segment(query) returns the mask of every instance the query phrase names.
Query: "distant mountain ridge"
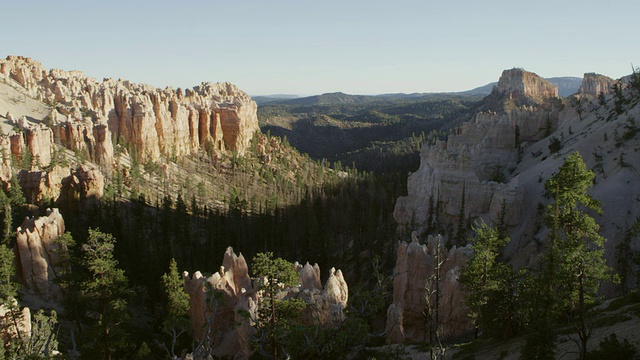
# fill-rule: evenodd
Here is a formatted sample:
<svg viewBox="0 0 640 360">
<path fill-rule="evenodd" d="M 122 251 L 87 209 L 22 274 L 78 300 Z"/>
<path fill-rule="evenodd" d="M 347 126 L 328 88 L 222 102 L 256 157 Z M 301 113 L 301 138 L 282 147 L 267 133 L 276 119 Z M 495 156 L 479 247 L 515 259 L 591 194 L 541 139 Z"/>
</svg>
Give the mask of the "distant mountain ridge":
<svg viewBox="0 0 640 360">
<path fill-rule="evenodd" d="M 355 95 L 338 92 L 325 93 L 317 95 L 303 97 L 295 95 L 289 95 L 279 94 L 260 96 L 254 96 L 253 100 L 260 106 L 268 104 L 295 105 L 299 106 L 314 105 L 355 104 L 359 104 L 384 101 L 403 100 L 429 99 L 446 95 L 489 95 L 494 87 L 499 82 L 493 82 L 467 91 L 453 92 L 411 93 L 389 93 L 374 95 Z M 566 97 L 577 93 L 582 82 L 582 78 L 576 77 L 555 77 L 546 79 L 558 88 L 558 94 L 562 97 Z"/>
</svg>

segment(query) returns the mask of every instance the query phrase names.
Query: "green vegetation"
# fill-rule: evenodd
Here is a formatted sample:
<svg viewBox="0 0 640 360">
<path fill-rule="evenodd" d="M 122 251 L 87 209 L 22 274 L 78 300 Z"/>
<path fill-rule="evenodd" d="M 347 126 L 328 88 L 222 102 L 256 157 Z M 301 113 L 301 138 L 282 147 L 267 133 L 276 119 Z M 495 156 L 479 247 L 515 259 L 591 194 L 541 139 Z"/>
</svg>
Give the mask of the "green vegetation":
<svg viewBox="0 0 640 360">
<path fill-rule="evenodd" d="M 482 221 L 474 227 L 475 237 L 470 240 L 474 250 L 474 255 L 464 267 L 459 279 L 467 291 L 466 304 L 470 309 L 469 316 L 475 325 L 477 338 L 478 330 L 481 326 L 493 336 L 499 337 L 503 335 L 503 323 L 496 320 L 496 316 L 508 309 L 498 308 L 502 301 L 497 301 L 500 293 L 503 289 L 505 274 L 510 273 L 511 269 L 505 264 L 497 261 L 501 248 L 507 244 L 510 239 L 502 237 L 497 229 L 490 227 Z"/>
<path fill-rule="evenodd" d="M 550 230 L 549 243 L 544 264 L 553 293 L 556 305 L 567 314 L 568 321 L 576 330 L 580 345 L 580 358 L 584 359 L 590 334 L 587 311 L 590 304 L 594 302 L 600 282 L 611 279 L 611 270 L 605 263 L 603 247 L 606 239 L 599 234 L 600 227 L 586 210 L 591 210 L 601 214 L 600 204 L 588 195 L 587 191 L 593 184 L 594 173 L 588 170 L 579 153 L 575 152 L 569 155 L 557 173 L 552 176 L 545 184 L 545 189 L 553 201 L 547 208 L 546 224 Z"/>
<path fill-rule="evenodd" d="M 123 270 L 117 267 L 118 262 L 114 257 L 115 238 L 109 234 L 101 232 L 97 229 L 90 229 L 87 241 L 81 247 L 83 255 L 81 264 L 87 275 L 86 279 L 80 284 L 80 301 L 91 310 L 86 313 L 86 323 L 90 324 L 84 337 L 84 352 L 108 360 L 113 357 L 122 358 L 126 353 L 131 351 L 131 345 L 122 325 L 130 319 L 129 310 L 127 306 L 127 298 L 131 293 Z"/>
<path fill-rule="evenodd" d="M 449 129 L 460 122 L 460 118 L 480 97 L 476 96 L 437 94 L 416 97 L 368 96 L 354 96 L 337 93 L 308 98 L 273 102 L 259 107 L 258 113 L 261 129 L 266 132 L 287 138 L 294 147 L 316 159 L 325 158 L 332 162 L 341 161 L 348 164 L 352 163 L 361 170 L 381 172 L 408 171 L 413 168 L 399 169 L 396 163 L 400 161 L 410 166 L 417 166 L 416 162 L 408 163 L 403 159 L 420 150 L 413 147 L 407 148 L 407 143 L 418 134 L 426 134 Z M 381 162 L 380 156 L 389 157 L 389 161 L 383 158 Z"/>
</svg>

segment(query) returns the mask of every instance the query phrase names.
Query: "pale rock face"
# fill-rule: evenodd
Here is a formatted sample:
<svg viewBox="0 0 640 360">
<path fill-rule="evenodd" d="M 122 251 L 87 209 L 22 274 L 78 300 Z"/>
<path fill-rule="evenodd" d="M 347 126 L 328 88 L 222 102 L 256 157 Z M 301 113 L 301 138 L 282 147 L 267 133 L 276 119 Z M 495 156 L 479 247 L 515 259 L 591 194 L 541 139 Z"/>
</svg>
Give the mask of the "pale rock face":
<svg viewBox="0 0 640 360">
<path fill-rule="evenodd" d="M 14 131 L 9 134 L 11 141 L 11 153 L 18 158 L 24 155 L 26 149 L 31 157 L 32 168 L 33 166 L 45 167 L 51 164 L 54 146 L 53 133 L 51 129 L 44 125 L 28 122 L 24 116 L 23 121 L 18 121 L 18 126 L 23 130 L 25 135 L 21 133 L 17 134 Z"/>
<path fill-rule="evenodd" d="M 442 332 L 441 336 L 448 338 L 469 332 L 472 327 L 466 315 L 467 309 L 464 303 L 464 297 L 458 281 L 459 272 L 466 260 L 471 257 L 472 251 L 469 246 L 460 248 L 454 247 L 448 250 L 442 245 L 443 241 L 441 236 L 429 236 L 426 244 L 420 244 L 414 231 L 412 243 L 402 242 L 398 243 L 396 269 L 395 267 L 393 302 L 387 312 L 387 343 L 421 342 L 428 341 L 428 333 L 425 328 L 423 314 L 426 305 L 425 294 L 425 281 L 435 275 L 436 252 L 440 243 L 442 265 L 440 271 L 441 280 L 440 289 L 440 319 Z"/>
<path fill-rule="evenodd" d="M 242 309 L 255 314 L 254 290 L 248 272 L 248 266 L 242 254 L 236 255 L 230 246 L 225 253 L 220 271 L 207 278 L 202 276 L 201 272 L 196 272 L 191 278 L 187 272 L 182 273 L 185 284 L 185 290 L 189 295 L 190 306 L 189 311 L 189 316 L 192 322 L 194 331 L 194 337 L 199 340 L 205 336 L 207 319 L 211 319 L 210 325 L 212 333 L 216 334 L 214 344 L 216 349 L 214 356 L 237 355 L 241 358 L 248 358 L 251 353 L 249 331 L 249 323 L 238 314 L 237 310 Z M 207 287 L 219 291 L 223 297 L 223 302 L 207 301 L 209 295 Z M 241 326 L 235 326 L 237 322 Z"/>
<path fill-rule="evenodd" d="M 111 134 L 105 121 L 101 122 L 94 122 L 87 118 L 80 120 L 75 120 L 69 119 L 57 123 L 53 125 L 54 138 L 70 150 L 84 152 L 94 161 L 100 165 L 110 166 L 113 162 L 113 156 L 114 152 Z"/>
<path fill-rule="evenodd" d="M 209 318 L 211 330 L 208 334 L 217 334 L 214 338 L 214 356 L 235 356 L 239 358 L 248 358 L 251 354 L 251 322 L 256 316 L 262 293 L 257 290 L 258 285 L 252 282 L 247 264 L 242 254 L 236 255 L 230 246 L 225 253 L 220 270 L 209 277 L 203 277 L 199 271 L 190 276 L 187 272 L 183 273 L 185 291 L 189 294 L 189 316 L 193 325 L 195 338 L 199 340 L 207 334 L 206 325 Z M 300 276 L 300 287 L 284 289 L 277 297 L 281 299 L 292 298 L 302 299 L 308 304 L 302 318 L 310 324 L 319 324 L 323 326 L 334 326 L 344 319 L 344 313 L 348 300 L 348 287 L 340 270 L 332 269 L 323 289 L 320 280 L 320 269 L 316 263 L 313 267 L 308 263 L 304 266 L 294 265 Z M 224 299 L 221 303 L 212 302 L 208 288 L 218 290 Z M 238 309 L 250 314 L 251 320 L 240 316 Z"/>
<path fill-rule="evenodd" d="M 577 94 L 592 96 L 597 96 L 601 93 L 604 93 L 604 95 L 608 95 L 612 92 L 612 88 L 616 81 L 606 76 L 594 73 L 585 73 L 582 82 Z"/>
<path fill-rule="evenodd" d="M 505 110 L 480 112 L 470 121 L 455 129 L 455 133 L 449 136 L 446 142 L 438 141 L 432 145 L 426 145 L 421 152 L 421 161 L 419 169 L 408 177 L 408 195 L 397 199 L 394 215 L 400 234 L 412 226 L 418 229 L 424 229 L 429 215 L 429 202 L 433 201 L 432 218 L 441 225 L 457 224 L 464 196 L 465 217 L 476 218 L 499 219 L 503 201 L 508 214 L 505 218 L 509 225 L 515 225 L 522 220 L 523 212 L 520 208 L 524 194 L 514 179 L 507 183 L 510 170 L 517 168 L 519 156 L 528 144 L 544 138 L 548 130 L 557 128 L 561 109 L 554 105 L 536 106 L 546 99 L 557 96 L 557 89 L 545 80 L 532 73 L 517 69 L 504 71 L 495 92 L 507 92 L 521 103 L 533 103 Z M 518 144 L 516 144 L 516 128 L 518 135 Z"/>
<path fill-rule="evenodd" d="M 4 135 L 0 135 L 0 182 L 5 183 L 9 183 L 12 176 L 12 161 L 11 140 L 9 136 Z"/>
<path fill-rule="evenodd" d="M 498 92 L 503 93 L 509 97 L 524 97 L 529 98 L 538 103 L 542 103 L 545 98 L 558 97 L 558 88 L 546 80 L 533 73 L 520 69 L 515 68 L 508 70 L 504 70 L 496 88 Z"/>
<path fill-rule="evenodd" d="M 43 170 L 21 171 L 18 175 L 20 182 L 22 188 L 28 201 L 35 203 L 44 203 L 51 200 L 56 202 L 69 196 L 76 196 L 82 201 L 94 201 L 100 199 L 104 193 L 105 180 L 103 174 L 99 170 L 87 165 L 82 165 L 74 169 L 60 167 L 56 165 L 47 171 Z"/>
<path fill-rule="evenodd" d="M 100 145 L 111 141 L 110 131 L 119 140 L 136 147 L 142 162 L 157 160 L 160 156 L 189 155 L 204 149 L 233 150 L 242 155 L 249 146 L 254 133 L 259 130 L 256 112 L 257 106 L 248 95 L 229 83 L 205 83 L 188 90 L 159 89 L 143 84 L 133 84 L 127 81 L 108 79 L 99 82 L 77 71 L 47 70 L 39 63 L 29 58 L 10 56 L 0 62 L 0 73 L 24 86 L 29 95 L 46 103 L 56 104 L 73 124 L 67 125 L 63 132 L 57 132 L 60 137 L 65 136 L 63 143 L 75 143 L 76 148 L 86 146 L 95 161 L 101 164 L 109 161 L 108 145 Z M 96 122 L 102 123 L 106 120 L 107 128 L 92 134 L 89 124 L 78 126 L 74 122 L 88 115 L 96 128 Z M 68 127 L 76 127 L 76 132 Z"/>
<path fill-rule="evenodd" d="M 65 225 L 62 216 L 57 209 L 47 209 L 47 216 L 32 218 L 27 217 L 17 231 L 15 251 L 19 269 L 18 273 L 28 289 L 37 293 L 47 299 L 59 300 L 61 295 L 59 286 L 53 282 L 56 273 L 55 269 L 59 262 L 60 245 L 55 242 L 65 231 Z"/>
<path fill-rule="evenodd" d="M 76 192 L 80 194 L 80 199 L 90 201 L 99 199 L 103 196 L 104 192 L 105 179 L 100 170 L 85 164 L 83 164 L 76 169 L 72 174 L 71 179 L 71 185 Z"/>
</svg>

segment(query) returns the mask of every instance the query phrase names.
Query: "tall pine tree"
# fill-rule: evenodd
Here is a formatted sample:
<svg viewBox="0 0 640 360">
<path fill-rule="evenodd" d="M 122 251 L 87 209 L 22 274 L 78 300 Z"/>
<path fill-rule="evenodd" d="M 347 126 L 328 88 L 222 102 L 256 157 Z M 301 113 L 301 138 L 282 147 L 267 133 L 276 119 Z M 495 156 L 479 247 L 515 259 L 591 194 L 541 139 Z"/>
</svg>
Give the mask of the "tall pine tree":
<svg viewBox="0 0 640 360">
<path fill-rule="evenodd" d="M 587 168 L 581 156 L 577 151 L 569 155 L 559 170 L 545 184 L 546 193 L 554 201 L 547 206 L 545 222 L 549 230 L 549 237 L 544 264 L 549 283 L 553 286 L 552 291 L 563 312 L 575 330 L 578 337 L 580 360 L 586 357 L 587 345 L 591 332 L 587 317 L 587 308 L 594 300 L 601 282 L 611 278 L 610 274 L 611 270 L 606 264 L 604 257 L 604 244 L 606 239 L 599 234 L 600 227 L 589 212 L 601 214 L 602 210 L 599 203 L 586 193 L 593 184 L 594 173 Z"/>
</svg>

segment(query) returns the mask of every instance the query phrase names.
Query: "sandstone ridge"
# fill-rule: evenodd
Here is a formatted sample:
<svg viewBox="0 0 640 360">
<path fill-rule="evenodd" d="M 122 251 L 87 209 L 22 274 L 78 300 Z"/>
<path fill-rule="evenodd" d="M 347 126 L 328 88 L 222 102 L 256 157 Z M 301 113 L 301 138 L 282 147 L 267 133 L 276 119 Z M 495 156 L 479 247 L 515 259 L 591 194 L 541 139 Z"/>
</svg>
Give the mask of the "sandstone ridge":
<svg viewBox="0 0 640 360">
<path fill-rule="evenodd" d="M 232 150 L 241 155 L 247 149 L 254 134 L 259 129 L 256 112 L 258 106 L 249 96 L 230 83 L 204 83 L 191 89 L 160 89 L 123 80 L 104 79 L 101 83 L 77 71 L 47 70 L 37 61 L 22 56 L 9 56 L 0 62 L 0 74 L 6 81 L 24 88 L 25 94 L 52 106 L 53 110 L 47 119 L 53 124 L 58 140 L 71 147 L 83 147 L 85 142 L 94 160 L 99 163 L 109 162 L 110 149 L 114 146 L 103 143 L 114 141 L 135 148 L 142 162 L 158 160 L 162 156 L 176 156 L 189 155 L 202 150 Z"/>
<path fill-rule="evenodd" d="M 494 88 L 493 93 L 505 94 L 507 98 L 528 98 L 538 103 L 542 103 L 544 99 L 558 97 L 558 87 L 534 73 L 518 68 L 514 68 L 509 70 L 504 70 L 500 78 L 496 87 Z"/>
</svg>

